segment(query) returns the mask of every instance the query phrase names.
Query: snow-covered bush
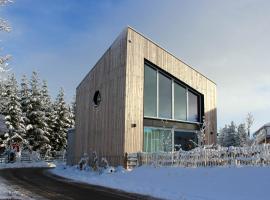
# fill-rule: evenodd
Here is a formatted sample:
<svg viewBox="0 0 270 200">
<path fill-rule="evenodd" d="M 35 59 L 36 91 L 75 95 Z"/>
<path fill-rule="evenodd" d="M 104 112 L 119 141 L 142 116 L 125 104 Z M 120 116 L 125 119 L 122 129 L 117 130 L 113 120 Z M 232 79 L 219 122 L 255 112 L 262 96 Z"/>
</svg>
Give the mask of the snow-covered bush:
<svg viewBox="0 0 270 200">
<path fill-rule="evenodd" d="M 115 172 L 115 168 L 109 165 L 109 164 L 106 158 L 102 157 L 100 165 L 100 171 L 101 173 L 105 173 L 109 174 L 107 173 L 111 173 Z"/>
<path fill-rule="evenodd" d="M 91 163 L 91 167 L 94 171 L 98 171 L 99 167 L 98 161 L 98 157 L 96 151 L 94 151 L 92 152 Z"/>
<path fill-rule="evenodd" d="M 84 153 L 84 154 L 80 160 L 78 164 L 80 170 L 85 170 L 87 168 L 89 160 L 89 158 L 87 154 L 88 153 Z"/>
</svg>

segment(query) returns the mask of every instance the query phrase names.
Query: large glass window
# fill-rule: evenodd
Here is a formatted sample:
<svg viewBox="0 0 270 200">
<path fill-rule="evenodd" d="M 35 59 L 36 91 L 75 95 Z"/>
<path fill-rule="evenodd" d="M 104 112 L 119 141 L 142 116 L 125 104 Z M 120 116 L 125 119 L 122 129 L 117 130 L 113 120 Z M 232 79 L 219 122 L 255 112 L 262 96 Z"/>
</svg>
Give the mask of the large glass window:
<svg viewBox="0 0 270 200">
<path fill-rule="evenodd" d="M 183 150 L 187 151 L 192 149 L 196 147 L 198 141 L 197 134 L 195 132 L 179 131 L 175 130 L 177 131 L 174 131 L 174 146 L 176 151 L 179 151 L 180 147 Z"/>
<path fill-rule="evenodd" d="M 174 80 L 174 78 L 166 75 L 159 70 L 151 67 L 152 65 L 146 63 L 144 69 L 144 117 L 160 118 L 193 122 L 200 122 L 200 115 L 201 111 L 200 102 L 202 96 L 191 91 L 189 86 L 185 86 L 178 84 L 178 80 Z"/>
<path fill-rule="evenodd" d="M 198 101 L 198 96 L 193 93 L 189 91 L 188 92 L 188 121 L 197 122 L 199 121 L 199 112 L 198 105 L 199 99 Z"/>
<path fill-rule="evenodd" d="M 144 73 L 144 116 L 156 117 L 157 115 L 157 71 L 150 67 L 146 65 L 145 64 Z"/>
<path fill-rule="evenodd" d="M 144 152 L 167 152 L 172 151 L 172 131 L 167 129 L 152 128 L 148 127 L 144 127 L 144 149 L 143 147 Z"/>
<path fill-rule="evenodd" d="M 160 73 L 159 74 L 159 96 L 159 117 L 162 118 L 166 118 L 171 119 L 172 117 L 172 80 L 169 78 Z"/>
<path fill-rule="evenodd" d="M 187 120 L 187 101 L 186 92 L 186 88 L 185 88 L 174 82 L 174 119 L 181 120 Z"/>
</svg>

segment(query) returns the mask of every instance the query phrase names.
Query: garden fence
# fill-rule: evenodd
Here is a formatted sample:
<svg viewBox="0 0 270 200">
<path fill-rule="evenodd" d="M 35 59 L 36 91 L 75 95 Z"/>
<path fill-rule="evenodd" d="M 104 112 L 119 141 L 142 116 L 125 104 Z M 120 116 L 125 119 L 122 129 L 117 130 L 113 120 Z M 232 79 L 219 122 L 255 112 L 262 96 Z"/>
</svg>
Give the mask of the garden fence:
<svg viewBox="0 0 270 200">
<path fill-rule="evenodd" d="M 165 152 L 153 153 L 143 152 L 131 154 L 128 154 L 127 159 L 127 164 L 128 168 L 132 168 L 135 166 L 145 165 L 164 166 L 189 167 L 203 167 L 226 166 L 265 166 L 270 165 L 270 144 L 264 144 L 262 145 L 258 145 L 246 147 L 222 147 L 196 148 L 190 151 L 183 151 L 183 150 L 172 152 Z"/>
</svg>

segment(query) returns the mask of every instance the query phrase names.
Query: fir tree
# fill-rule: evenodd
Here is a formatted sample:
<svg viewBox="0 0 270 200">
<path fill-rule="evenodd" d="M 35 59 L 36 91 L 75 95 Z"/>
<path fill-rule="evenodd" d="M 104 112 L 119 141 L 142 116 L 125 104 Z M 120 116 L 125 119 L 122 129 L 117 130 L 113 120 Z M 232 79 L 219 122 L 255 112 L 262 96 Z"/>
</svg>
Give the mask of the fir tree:
<svg viewBox="0 0 270 200">
<path fill-rule="evenodd" d="M 226 124 L 225 127 L 221 129 L 219 134 L 218 137 L 218 141 L 221 146 L 226 146 L 226 138 L 228 134 L 228 127 Z"/>
<path fill-rule="evenodd" d="M 26 137 L 25 136 L 25 128 L 24 124 L 22 111 L 21 108 L 20 99 L 18 95 L 18 87 L 16 79 L 14 75 L 12 75 L 9 79 L 7 84 L 6 93 L 5 98 L 6 96 L 6 107 L 3 113 L 5 115 L 5 119 L 8 130 L 9 138 L 12 137 L 17 134 L 22 138 Z"/>
<path fill-rule="evenodd" d="M 70 119 L 71 127 L 74 128 L 75 128 L 75 122 L 76 108 L 76 99 L 77 98 L 73 97 L 73 101 L 71 102 L 70 111 Z"/>
<path fill-rule="evenodd" d="M 68 128 L 70 128 L 71 127 L 70 114 L 67 106 L 64 100 L 64 92 L 62 88 L 61 89 L 56 99 L 54 106 L 54 113 L 53 115 L 54 117 L 52 129 L 53 129 L 52 137 L 52 142 L 53 150 L 58 151 L 60 151 L 66 149 L 67 141 L 67 134 Z"/>
<path fill-rule="evenodd" d="M 30 84 L 31 86 L 31 91 L 29 99 L 30 107 L 29 105 L 29 110 L 27 110 L 26 116 L 29 121 L 27 127 L 27 135 L 29 143 L 33 150 L 40 150 L 41 152 L 45 152 L 51 149 L 49 138 L 48 126 L 46 123 L 46 118 L 43 105 L 42 97 L 39 84 L 37 72 L 33 72 Z"/>
<path fill-rule="evenodd" d="M 228 146 L 226 147 L 233 146 L 239 146 L 239 139 L 236 133 L 236 126 L 234 122 L 232 121 L 230 125 L 228 126 L 226 135 L 224 143 L 224 146 Z"/>
<path fill-rule="evenodd" d="M 24 74 L 21 80 L 20 96 L 21 110 L 22 108 L 24 122 L 26 129 L 28 129 L 27 125 L 29 124 L 29 120 L 26 115 L 30 109 L 31 108 L 30 99 L 30 94 L 29 83 L 26 76 Z"/>
<path fill-rule="evenodd" d="M 6 81 L 2 80 L 2 82 L 0 79 L 0 115 L 1 113 L 3 116 L 4 112 L 4 111 L 7 106 L 6 103 L 7 105 L 7 99 L 6 101 L 7 95 L 6 96 L 7 86 L 7 81 L 5 80 Z"/>
</svg>

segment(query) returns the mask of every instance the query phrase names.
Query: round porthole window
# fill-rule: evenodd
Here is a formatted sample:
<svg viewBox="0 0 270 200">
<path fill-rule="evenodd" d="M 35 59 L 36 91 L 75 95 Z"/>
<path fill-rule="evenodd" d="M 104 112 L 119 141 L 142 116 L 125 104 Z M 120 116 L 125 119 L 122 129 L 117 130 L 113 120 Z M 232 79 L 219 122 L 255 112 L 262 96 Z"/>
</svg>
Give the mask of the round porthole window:
<svg viewBox="0 0 270 200">
<path fill-rule="evenodd" d="M 99 106 L 99 105 L 101 101 L 101 95 L 99 91 L 96 91 L 94 95 L 93 100 L 95 106 Z"/>
</svg>

